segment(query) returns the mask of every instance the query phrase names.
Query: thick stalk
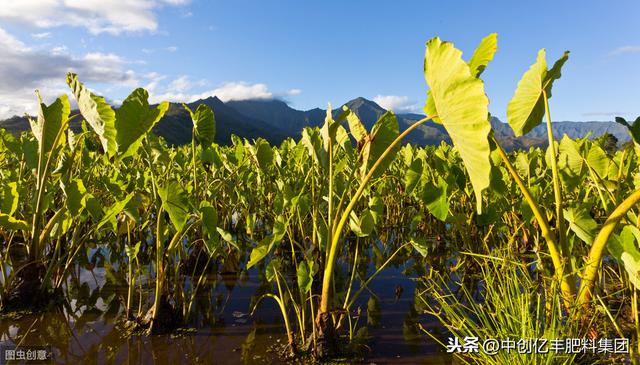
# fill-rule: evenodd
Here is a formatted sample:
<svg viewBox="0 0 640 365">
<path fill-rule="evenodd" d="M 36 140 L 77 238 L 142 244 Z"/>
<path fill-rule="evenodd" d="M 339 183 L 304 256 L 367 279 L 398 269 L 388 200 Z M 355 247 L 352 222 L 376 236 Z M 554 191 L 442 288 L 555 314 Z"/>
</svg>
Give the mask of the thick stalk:
<svg viewBox="0 0 640 365">
<path fill-rule="evenodd" d="M 328 243 L 333 234 L 333 218 L 332 220 L 333 212 L 333 145 L 332 140 L 329 136 L 328 146 L 329 160 L 329 174 L 328 211 L 327 236 L 327 241 Z M 328 261 L 329 259 L 330 250 L 325 251 L 325 260 Z"/>
<path fill-rule="evenodd" d="M 192 141 L 191 145 L 192 155 L 192 162 L 193 180 L 194 194 L 197 194 L 197 177 L 196 172 L 197 174 L 196 167 L 196 158 L 195 137 L 195 126 L 192 130 Z"/>
<path fill-rule="evenodd" d="M 37 193 L 36 206 L 33 217 L 32 224 L 32 246 L 29 255 L 32 260 L 38 259 L 40 240 L 40 232 L 42 203 L 44 195 L 45 185 L 45 181 L 48 176 L 52 157 L 60 139 L 71 117 L 63 123 L 58 131 L 53 143 L 45 164 L 43 168 L 42 164 L 44 160 L 44 135 L 39 145 L 38 169 L 37 184 Z M 47 122 L 44 120 L 43 124 Z M 44 131 L 44 124 L 42 128 Z"/>
<path fill-rule="evenodd" d="M 160 299 L 162 292 L 163 277 L 162 253 L 162 240 L 161 233 L 162 235 L 161 222 L 162 212 L 161 208 L 157 211 L 156 234 L 156 282 L 154 304 L 153 309 L 153 313 L 151 321 L 150 332 L 153 330 L 154 323 L 157 317 Z"/>
<path fill-rule="evenodd" d="M 640 190 L 636 190 L 619 205 L 616 208 L 607 219 L 596 237 L 590 250 L 586 265 L 583 271 L 582 279 L 577 302 L 578 306 L 582 306 L 588 304 L 590 300 L 600 264 L 607 242 L 620 221 L 624 218 L 629 210 L 640 201 Z"/>
<path fill-rule="evenodd" d="M 556 220 L 557 234 L 563 257 L 570 257 L 570 253 L 568 248 L 567 241 L 566 232 L 564 224 L 562 198 L 562 194 L 558 171 L 557 160 L 558 157 L 553 134 L 552 125 L 548 103 L 548 98 L 545 90 L 543 88 L 543 98 L 544 102 L 547 128 L 549 145 L 552 155 L 551 161 L 554 195 L 556 214 Z M 566 260 L 569 267 L 569 272 L 574 272 L 571 260 Z"/>
<path fill-rule="evenodd" d="M 359 187 L 342 214 L 340 220 L 333 231 L 329 254 L 324 271 L 321 302 L 319 313 L 327 313 L 329 310 L 333 270 L 337 253 L 337 248 L 341 233 L 350 213 L 354 208 L 376 170 L 387 156 L 404 137 L 415 128 L 429 120 L 429 118 L 423 118 L 410 126 L 402 133 L 390 144 L 376 161 L 361 182 Z"/>
<path fill-rule="evenodd" d="M 541 232 L 547 244 L 557 278 L 561 284 L 561 289 L 563 293 L 565 305 L 569 308 L 575 295 L 575 285 L 572 276 L 565 276 L 564 261 L 562 256 L 558 249 L 555 236 L 551 230 L 550 226 L 545 214 L 541 211 L 537 203 L 509 160 L 507 155 L 496 139 L 492 137 L 497 147 L 497 149 L 507 169 L 518 186 L 531 209 L 540 227 Z"/>
</svg>

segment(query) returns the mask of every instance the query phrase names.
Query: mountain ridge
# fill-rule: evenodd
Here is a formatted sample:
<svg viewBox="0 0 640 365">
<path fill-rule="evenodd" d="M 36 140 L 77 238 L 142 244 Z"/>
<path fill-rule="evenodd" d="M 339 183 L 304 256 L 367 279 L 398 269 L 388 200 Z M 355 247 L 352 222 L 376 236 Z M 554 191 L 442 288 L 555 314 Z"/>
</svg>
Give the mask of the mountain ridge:
<svg viewBox="0 0 640 365">
<path fill-rule="evenodd" d="M 213 109 L 216 119 L 216 142 L 222 144 L 230 144 L 232 134 L 252 140 L 261 137 L 273 144 L 278 144 L 288 137 L 298 139 L 304 127 L 319 127 L 325 122 L 326 110 L 319 108 L 304 110 L 294 109 L 283 100 L 275 99 L 254 99 L 224 102 L 216 96 L 205 98 L 186 104 L 194 110 L 200 104 L 205 104 Z M 572 138 L 581 138 L 587 136 L 594 138 L 609 132 L 621 143 L 631 140 L 625 127 L 613 122 L 587 121 L 583 122 L 567 121 L 553 122 L 554 136 L 559 139 L 565 134 Z M 178 145 L 190 142 L 192 125 L 189 116 L 180 103 L 171 103 L 167 113 L 154 128 L 153 132 L 165 138 L 169 144 Z M 491 123 L 497 138 L 505 148 L 510 150 L 528 148 L 532 146 L 546 146 L 547 142 L 546 124 L 541 124 L 523 137 L 515 137 L 510 127 L 497 118 L 491 117 Z M 428 121 L 411 132 L 405 138 L 405 142 L 423 145 L 435 145 L 442 142 L 451 143 L 450 139 L 443 125 Z M 375 102 L 363 97 L 359 97 L 342 104 L 347 106 L 359 116 L 366 128 L 370 130 L 374 123 L 387 111 Z M 0 126 L 15 134 L 31 129 L 26 117 L 15 116 L 1 121 Z M 425 116 L 415 113 L 396 113 L 401 131 Z M 342 106 L 333 110 L 334 117 L 338 115 Z"/>
</svg>

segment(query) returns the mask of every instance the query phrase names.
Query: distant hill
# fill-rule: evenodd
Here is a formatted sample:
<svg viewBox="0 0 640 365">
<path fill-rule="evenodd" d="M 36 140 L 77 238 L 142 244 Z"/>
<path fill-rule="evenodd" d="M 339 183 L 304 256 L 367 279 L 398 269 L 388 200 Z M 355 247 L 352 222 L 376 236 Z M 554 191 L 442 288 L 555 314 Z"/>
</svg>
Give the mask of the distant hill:
<svg viewBox="0 0 640 365">
<path fill-rule="evenodd" d="M 200 104 L 205 104 L 213 109 L 216 119 L 216 142 L 222 144 L 230 144 L 232 134 L 252 140 L 261 137 L 274 144 L 278 144 L 289 136 L 298 139 L 304 127 L 322 126 L 327 111 L 319 108 L 304 111 L 291 108 L 286 102 L 279 100 L 251 100 L 223 102 L 215 96 L 189 103 L 189 107 L 195 109 Z M 613 122 L 553 122 L 554 135 L 559 139 L 565 134 L 572 138 L 581 138 L 590 134 L 591 139 L 606 133 L 613 134 L 621 144 L 631 139 L 625 127 Z M 165 138 L 169 144 L 178 145 L 190 142 L 192 125 L 188 114 L 179 103 L 171 103 L 169 109 L 161 121 L 154 127 L 153 132 Z M 496 136 L 507 150 L 547 145 L 547 133 L 545 124 L 538 126 L 524 137 L 516 138 L 508 125 L 492 116 L 491 123 Z M 405 142 L 423 145 L 435 145 L 444 141 L 450 144 L 450 138 L 442 125 L 429 121 L 407 135 Z M 386 110 L 373 101 L 359 97 L 344 103 L 359 116 L 369 130 Z M 15 117 L 0 121 L 0 128 L 4 128 L 13 133 L 29 130 L 29 124 L 25 117 Z M 422 119 L 424 114 L 396 114 L 402 131 L 416 121 Z M 341 107 L 334 110 L 334 115 L 339 114 Z"/>
</svg>

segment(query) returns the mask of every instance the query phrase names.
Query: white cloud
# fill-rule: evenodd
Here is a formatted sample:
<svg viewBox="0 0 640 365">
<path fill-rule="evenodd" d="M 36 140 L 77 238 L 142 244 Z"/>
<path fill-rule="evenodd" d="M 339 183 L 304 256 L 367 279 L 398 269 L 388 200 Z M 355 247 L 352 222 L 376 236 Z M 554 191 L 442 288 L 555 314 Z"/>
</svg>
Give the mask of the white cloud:
<svg viewBox="0 0 640 365">
<path fill-rule="evenodd" d="M 245 82 L 227 82 L 217 88 L 194 96 L 195 100 L 205 98 L 211 96 L 216 96 L 223 101 L 238 100 L 261 99 L 272 99 L 274 95 L 268 88 L 266 84 L 261 83 L 253 84 L 249 84 Z"/>
<path fill-rule="evenodd" d="M 36 39 L 42 39 L 49 38 L 53 35 L 49 32 L 42 32 L 40 33 L 32 33 L 31 36 L 32 37 Z"/>
<path fill-rule="evenodd" d="M 286 94 L 289 96 L 296 96 L 301 94 L 302 92 L 302 90 L 298 88 L 293 88 L 289 90 L 288 90 Z"/>
<path fill-rule="evenodd" d="M 622 46 L 615 49 L 608 54 L 611 56 L 616 56 L 624 54 L 633 53 L 640 53 L 640 45 L 625 45 L 627 46 Z"/>
<path fill-rule="evenodd" d="M 266 100 L 275 98 L 279 95 L 297 95 L 298 89 L 291 89 L 284 93 L 275 93 L 269 90 L 268 86 L 263 83 L 258 83 L 252 84 L 244 82 L 227 82 L 214 89 L 208 90 L 198 93 L 189 93 L 187 91 L 195 87 L 201 87 L 206 85 L 206 81 L 202 80 L 195 82 L 190 81 L 187 76 L 181 76 L 170 83 L 164 92 L 150 92 L 150 100 L 155 103 L 160 101 L 183 102 L 192 102 L 197 100 L 215 96 L 225 102 L 233 100 L 242 100 L 261 99 Z"/>
<path fill-rule="evenodd" d="M 394 111 L 395 112 L 415 112 L 419 111 L 419 107 L 412 101 L 406 96 L 388 95 L 378 95 L 373 98 L 375 102 L 385 109 Z"/>
<path fill-rule="evenodd" d="M 65 46 L 56 47 L 49 51 L 27 47 L 25 44 L 0 28 L 0 81 L 0 118 L 34 112 L 37 105 L 34 93 L 34 89 L 39 89 L 46 102 L 50 102 L 56 97 L 69 91 L 65 81 L 66 73 L 70 71 L 77 72 L 83 81 L 109 84 L 132 87 L 140 82 L 132 70 L 127 69 L 128 62 L 115 54 L 94 52 L 79 56 L 69 55 Z"/>
<path fill-rule="evenodd" d="M 178 48 L 177 46 L 169 46 L 167 47 L 158 49 L 152 48 L 142 48 L 141 51 L 142 52 L 146 54 L 151 54 L 156 52 L 159 51 L 175 52 L 179 49 Z"/>
<path fill-rule="evenodd" d="M 93 34 L 105 33 L 118 34 L 125 32 L 156 31 L 158 27 L 156 12 L 158 8 L 166 5 L 171 6 L 180 6 L 188 4 L 189 0 L 4 0 L 0 10 L 0 18 L 5 20 L 40 28 L 50 28 L 58 26 L 84 27 Z"/>
<path fill-rule="evenodd" d="M 189 89 L 191 86 L 188 76 L 182 76 L 172 81 L 169 86 L 169 89 L 175 90 L 181 92 Z"/>
</svg>

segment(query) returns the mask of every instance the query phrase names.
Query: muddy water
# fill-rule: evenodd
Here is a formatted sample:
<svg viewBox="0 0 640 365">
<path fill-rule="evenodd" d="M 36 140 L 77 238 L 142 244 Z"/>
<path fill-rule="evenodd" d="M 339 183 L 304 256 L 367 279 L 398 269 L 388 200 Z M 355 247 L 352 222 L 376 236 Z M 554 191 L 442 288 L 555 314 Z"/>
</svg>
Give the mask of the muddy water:
<svg viewBox="0 0 640 365">
<path fill-rule="evenodd" d="M 265 289 L 254 269 L 242 275 L 213 275 L 209 281 L 209 289 L 204 297 L 200 296 L 194 305 L 197 317 L 188 328 L 169 335 L 147 336 L 129 336 L 117 319 L 123 317 L 126 287 L 105 286 L 106 269 L 100 268 L 90 272 L 82 271 L 79 280 L 83 284 L 77 291 L 67 295 L 71 300 L 47 312 L 0 318 L 0 345 L 50 346 L 56 364 L 173 364 L 182 363 L 205 364 L 275 364 L 284 363 L 273 351 L 274 345 L 285 342 L 286 338 L 281 315 L 274 301 L 268 298 L 262 301 L 253 315 L 249 314 L 250 306 Z M 442 333 L 442 329 L 433 319 L 423 314 L 419 304 L 413 303 L 416 283 L 405 264 L 385 269 L 362 294 L 354 307 L 354 317 L 361 308 L 356 331 L 360 334 L 359 348 L 363 355 L 359 360 L 349 359 L 344 363 L 407 364 L 448 364 L 451 360 L 432 339 L 418 328 L 418 322 L 434 334 Z"/>
</svg>

